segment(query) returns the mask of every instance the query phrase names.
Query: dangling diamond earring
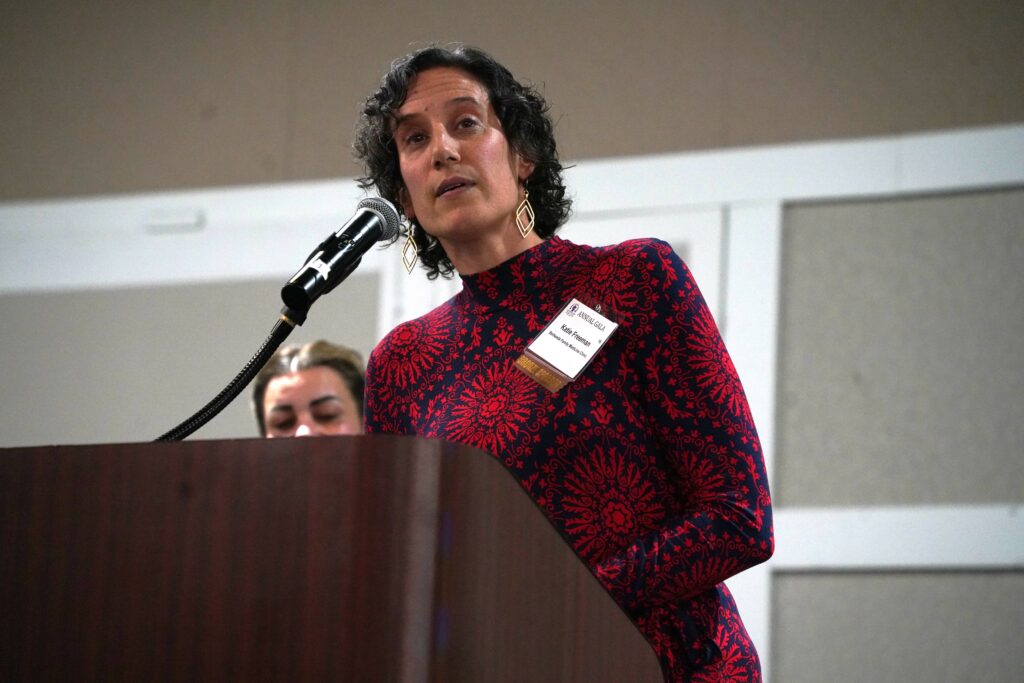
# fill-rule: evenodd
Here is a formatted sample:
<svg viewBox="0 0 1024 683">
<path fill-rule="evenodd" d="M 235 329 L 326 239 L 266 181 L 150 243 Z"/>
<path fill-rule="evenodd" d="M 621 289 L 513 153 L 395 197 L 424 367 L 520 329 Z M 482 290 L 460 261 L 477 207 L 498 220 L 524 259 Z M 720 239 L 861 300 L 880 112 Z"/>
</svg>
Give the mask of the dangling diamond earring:
<svg viewBox="0 0 1024 683">
<path fill-rule="evenodd" d="M 529 201 L 529 194 L 528 190 L 524 190 L 524 198 L 517 208 L 515 216 L 516 226 L 524 240 L 532 231 L 535 223 L 535 214 L 532 206 Z"/>
<path fill-rule="evenodd" d="M 410 224 L 407 234 L 407 240 L 404 242 L 402 250 L 402 262 L 408 274 L 411 274 L 418 260 L 418 248 L 413 235 L 413 228 Z"/>
</svg>

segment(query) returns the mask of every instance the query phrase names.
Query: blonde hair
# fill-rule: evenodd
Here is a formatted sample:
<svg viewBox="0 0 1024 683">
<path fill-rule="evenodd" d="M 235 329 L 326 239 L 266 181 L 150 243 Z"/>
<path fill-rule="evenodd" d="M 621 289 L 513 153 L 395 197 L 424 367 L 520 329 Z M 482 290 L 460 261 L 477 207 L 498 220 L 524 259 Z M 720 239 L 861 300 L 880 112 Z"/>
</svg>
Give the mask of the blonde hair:
<svg viewBox="0 0 1024 683">
<path fill-rule="evenodd" d="M 257 375 L 254 381 L 252 400 L 252 407 L 256 417 L 261 437 L 266 435 L 265 419 L 263 401 L 267 387 L 271 380 L 278 376 L 314 367 L 322 366 L 331 368 L 340 376 L 355 400 L 361 419 L 362 415 L 364 388 L 364 365 L 361 355 L 353 349 L 321 340 L 317 340 L 302 345 L 294 344 L 281 347 L 270 359 Z"/>
</svg>

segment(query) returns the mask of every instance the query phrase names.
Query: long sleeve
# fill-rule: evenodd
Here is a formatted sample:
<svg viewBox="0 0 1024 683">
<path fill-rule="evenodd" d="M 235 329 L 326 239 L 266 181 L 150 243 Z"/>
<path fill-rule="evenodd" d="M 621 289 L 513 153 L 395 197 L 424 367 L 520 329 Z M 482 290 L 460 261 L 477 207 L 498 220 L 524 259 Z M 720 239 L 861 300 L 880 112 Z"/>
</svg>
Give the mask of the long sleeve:
<svg viewBox="0 0 1024 683">
<path fill-rule="evenodd" d="M 647 352 L 638 355 L 647 415 L 656 442 L 680 498 L 679 513 L 662 520 L 658 527 L 598 565 L 597 576 L 627 609 L 634 611 L 689 598 L 770 557 L 773 551 L 771 506 L 763 455 L 743 389 L 711 314 L 686 266 L 666 243 L 654 241 L 638 252 L 633 277 L 626 286 L 651 300 L 650 314 L 631 321 L 635 342 Z"/>
<path fill-rule="evenodd" d="M 416 391 L 425 385 L 432 386 L 434 382 L 444 383 L 435 377 L 440 361 L 445 355 L 441 350 L 450 340 L 450 319 L 447 307 L 441 307 L 427 316 L 404 322 L 388 333 L 372 352 L 367 363 L 364 408 L 364 425 L 367 433 L 422 434 L 415 426 L 429 409 L 417 400 Z"/>
<path fill-rule="evenodd" d="M 383 341 L 376 347 L 368 360 L 366 371 L 366 387 L 363 410 L 365 432 L 369 434 L 378 433 L 398 433 L 400 430 L 391 407 L 394 406 L 394 402 L 386 400 L 383 389 L 389 386 L 387 367 L 385 359 L 389 353 L 390 343 L 386 336 Z"/>
</svg>

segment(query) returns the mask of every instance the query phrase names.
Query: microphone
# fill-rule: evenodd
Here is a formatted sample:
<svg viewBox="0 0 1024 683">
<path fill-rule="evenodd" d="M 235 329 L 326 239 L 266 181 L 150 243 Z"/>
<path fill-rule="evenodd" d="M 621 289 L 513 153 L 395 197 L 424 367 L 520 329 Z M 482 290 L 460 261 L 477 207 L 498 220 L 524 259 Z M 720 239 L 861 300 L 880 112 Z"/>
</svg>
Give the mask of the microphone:
<svg viewBox="0 0 1024 683">
<path fill-rule="evenodd" d="M 359 264 L 362 256 L 375 242 L 395 239 L 398 233 L 400 221 L 397 211 L 393 205 L 384 199 L 371 197 L 360 200 L 355 214 L 341 229 L 326 238 L 313 252 L 302 267 L 281 289 L 281 297 L 288 309 L 305 314 L 313 303 L 323 294 L 328 293 L 350 274 Z"/>
</svg>

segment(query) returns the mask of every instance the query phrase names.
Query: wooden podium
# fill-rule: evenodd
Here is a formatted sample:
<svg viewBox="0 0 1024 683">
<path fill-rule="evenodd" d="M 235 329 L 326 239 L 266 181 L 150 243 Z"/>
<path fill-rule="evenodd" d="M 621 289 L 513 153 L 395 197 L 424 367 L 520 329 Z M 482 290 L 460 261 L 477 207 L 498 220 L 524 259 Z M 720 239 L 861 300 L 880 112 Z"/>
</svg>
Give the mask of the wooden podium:
<svg viewBox="0 0 1024 683">
<path fill-rule="evenodd" d="M 371 436 L 306 439 L 212 441 L 0 449 L 0 681 L 334 681 L 657 682 L 662 676 L 651 648 L 508 472 L 494 458 L 478 450 L 411 437 Z"/>
</svg>

